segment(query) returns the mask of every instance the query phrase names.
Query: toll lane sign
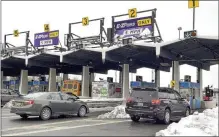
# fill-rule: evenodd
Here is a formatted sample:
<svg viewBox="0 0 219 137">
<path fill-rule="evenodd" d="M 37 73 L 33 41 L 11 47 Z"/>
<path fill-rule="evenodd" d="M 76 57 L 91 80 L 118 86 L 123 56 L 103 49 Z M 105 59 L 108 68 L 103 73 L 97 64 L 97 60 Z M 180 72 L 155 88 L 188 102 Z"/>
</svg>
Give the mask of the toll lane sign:
<svg viewBox="0 0 219 137">
<path fill-rule="evenodd" d="M 191 30 L 193 31 L 185 31 L 184 33 L 184 37 L 185 39 L 197 36 L 197 31 L 195 30 Z"/>
<path fill-rule="evenodd" d="M 59 43 L 59 30 L 55 30 L 57 31 L 44 32 L 35 34 L 34 39 L 34 46 L 36 47 L 49 46 L 54 45 L 58 45 Z"/>
</svg>

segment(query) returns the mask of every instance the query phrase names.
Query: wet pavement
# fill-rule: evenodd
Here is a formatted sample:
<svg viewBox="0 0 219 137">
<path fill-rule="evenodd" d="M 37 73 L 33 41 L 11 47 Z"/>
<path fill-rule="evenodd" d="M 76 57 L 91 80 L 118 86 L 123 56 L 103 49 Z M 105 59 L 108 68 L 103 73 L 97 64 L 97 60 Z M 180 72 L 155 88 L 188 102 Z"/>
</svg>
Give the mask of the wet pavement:
<svg viewBox="0 0 219 137">
<path fill-rule="evenodd" d="M 92 112 L 87 116 L 83 118 L 79 118 L 76 116 L 72 116 L 65 118 L 53 118 L 47 121 L 43 121 L 36 117 L 31 117 L 25 120 L 14 114 L 11 114 L 8 109 L 2 109 L 2 117 L 1 121 L 2 125 L 2 136 L 154 136 L 157 131 L 164 129 L 168 126 L 166 125 L 153 123 L 153 121 L 149 120 L 142 119 L 140 122 L 136 123 L 133 122 L 129 119 L 99 119 L 95 118 L 100 114 L 105 113 L 104 111 L 100 112 Z"/>
</svg>

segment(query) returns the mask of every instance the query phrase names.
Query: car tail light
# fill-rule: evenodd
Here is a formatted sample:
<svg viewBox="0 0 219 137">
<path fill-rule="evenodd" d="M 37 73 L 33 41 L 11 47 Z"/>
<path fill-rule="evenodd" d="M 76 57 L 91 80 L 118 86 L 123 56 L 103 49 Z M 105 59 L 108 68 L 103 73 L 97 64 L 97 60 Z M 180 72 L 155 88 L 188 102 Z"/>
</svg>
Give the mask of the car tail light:
<svg viewBox="0 0 219 137">
<path fill-rule="evenodd" d="M 134 100 L 131 98 L 127 98 L 126 102 L 129 103 L 130 103 Z"/>
<path fill-rule="evenodd" d="M 29 100 L 27 101 L 28 105 L 30 105 L 34 104 L 34 100 Z"/>
<path fill-rule="evenodd" d="M 152 105 L 159 105 L 160 104 L 160 100 L 158 99 L 153 100 L 151 101 Z"/>
</svg>

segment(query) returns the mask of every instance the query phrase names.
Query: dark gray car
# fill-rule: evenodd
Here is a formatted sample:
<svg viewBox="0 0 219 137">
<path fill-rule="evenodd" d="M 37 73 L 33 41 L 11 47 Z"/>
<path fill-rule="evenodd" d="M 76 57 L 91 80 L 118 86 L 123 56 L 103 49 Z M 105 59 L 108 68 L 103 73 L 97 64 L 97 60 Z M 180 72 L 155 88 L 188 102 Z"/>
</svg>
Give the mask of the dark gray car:
<svg viewBox="0 0 219 137">
<path fill-rule="evenodd" d="M 38 116 L 43 120 L 47 120 L 51 118 L 53 116 L 61 116 L 77 114 L 80 117 L 84 117 L 88 112 L 89 114 L 89 109 L 86 103 L 82 101 L 79 100 L 79 97 L 75 96 L 71 96 L 67 94 L 59 92 L 40 92 L 36 93 L 31 93 L 18 99 L 12 101 L 12 106 L 10 112 L 19 115 L 23 118 L 28 118 L 28 116 Z"/>
<path fill-rule="evenodd" d="M 136 122 L 142 117 L 143 118 L 150 118 L 154 119 L 158 122 L 164 122 L 165 124 L 169 124 L 171 120 L 178 120 L 190 114 L 190 106 L 188 102 L 180 96 L 180 94 L 176 91 L 170 88 L 146 88 L 144 89 L 133 89 L 131 93 L 131 97 L 127 99 L 126 108 L 126 113 L 130 115 L 131 119 Z"/>
</svg>

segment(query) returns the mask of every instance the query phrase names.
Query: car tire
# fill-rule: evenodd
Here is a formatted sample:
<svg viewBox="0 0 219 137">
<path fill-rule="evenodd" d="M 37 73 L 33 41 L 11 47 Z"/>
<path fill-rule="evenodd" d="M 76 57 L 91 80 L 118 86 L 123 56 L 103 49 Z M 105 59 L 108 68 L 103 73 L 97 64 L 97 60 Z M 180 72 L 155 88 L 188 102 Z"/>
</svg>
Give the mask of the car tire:
<svg viewBox="0 0 219 137">
<path fill-rule="evenodd" d="M 40 115 L 40 119 L 45 120 L 49 120 L 51 118 L 52 112 L 50 108 L 48 107 L 44 107 L 41 111 Z"/>
<path fill-rule="evenodd" d="M 138 116 L 131 116 L 131 120 L 134 122 L 138 122 L 140 119 L 140 117 Z"/>
<path fill-rule="evenodd" d="M 24 114 L 19 116 L 23 119 L 27 119 L 28 117 L 28 115 Z"/>
<path fill-rule="evenodd" d="M 164 119 L 163 120 L 164 124 L 168 125 L 170 123 L 171 115 L 171 111 L 168 109 L 166 109 L 164 113 Z"/>
<path fill-rule="evenodd" d="M 85 116 L 87 112 L 87 108 L 85 106 L 81 106 L 78 111 L 78 115 L 77 113 L 78 117 L 84 117 Z"/>
<path fill-rule="evenodd" d="M 187 106 L 185 113 L 185 117 L 189 116 L 190 114 L 190 110 Z"/>
</svg>

